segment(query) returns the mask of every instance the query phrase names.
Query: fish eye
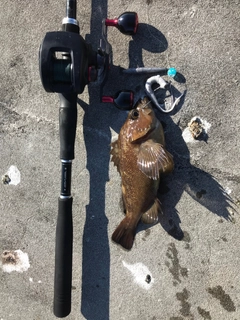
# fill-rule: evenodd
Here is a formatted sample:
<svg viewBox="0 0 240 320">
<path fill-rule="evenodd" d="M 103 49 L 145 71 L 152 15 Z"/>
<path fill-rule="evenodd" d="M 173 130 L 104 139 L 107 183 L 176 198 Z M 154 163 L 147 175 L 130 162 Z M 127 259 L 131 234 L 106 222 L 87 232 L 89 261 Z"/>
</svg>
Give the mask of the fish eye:
<svg viewBox="0 0 240 320">
<path fill-rule="evenodd" d="M 135 120 L 136 119 L 138 118 L 139 114 L 138 110 L 134 109 L 133 111 L 132 109 L 131 115 L 131 119 Z"/>
</svg>

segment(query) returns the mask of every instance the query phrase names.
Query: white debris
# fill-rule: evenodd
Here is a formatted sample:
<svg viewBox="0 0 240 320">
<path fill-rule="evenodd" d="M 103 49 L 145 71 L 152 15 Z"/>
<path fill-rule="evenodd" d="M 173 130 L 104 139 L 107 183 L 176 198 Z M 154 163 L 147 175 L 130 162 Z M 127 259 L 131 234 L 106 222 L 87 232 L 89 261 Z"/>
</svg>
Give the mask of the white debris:
<svg viewBox="0 0 240 320">
<path fill-rule="evenodd" d="M 32 283 L 34 283 L 32 276 L 31 278 L 30 276 L 29 281 Z M 38 280 L 37 283 L 41 284 L 43 282 L 40 280 Z"/>
<path fill-rule="evenodd" d="M 131 272 L 134 278 L 134 282 L 144 289 L 147 290 L 149 290 L 152 286 L 154 282 L 154 277 L 153 279 L 152 275 L 147 266 L 146 266 L 142 263 L 129 264 L 124 261 L 122 261 L 123 265 Z"/>
<path fill-rule="evenodd" d="M 195 142 L 196 141 L 193 137 L 188 127 L 186 128 L 185 128 L 182 134 L 182 136 L 185 142 L 187 143 L 191 142 Z"/>
<path fill-rule="evenodd" d="M 229 195 L 231 194 L 232 190 L 228 187 L 225 188 L 225 193 Z"/>
<path fill-rule="evenodd" d="M 19 184 L 21 179 L 21 175 L 20 172 L 16 166 L 12 165 L 8 170 L 7 172 L 2 178 L 3 183 L 6 184 L 18 185 Z"/>
<path fill-rule="evenodd" d="M 6 250 L 2 253 L 1 258 L 1 266 L 3 271 L 9 273 L 11 273 L 13 271 L 19 272 L 21 273 L 25 271 L 27 271 L 30 266 L 28 255 L 28 254 L 23 252 L 20 250 L 10 251 Z M 31 278 L 28 280 L 31 281 Z"/>
<path fill-rule="evenodd" d="M 201 119 L 203 127 L 206 133 L 208 133 L 209 129 L 211 128 L 211 124 L 205 120 L 203 119 Z"/>
<path fill-rule="evenodd" d="M 198 116 L 196 116 L 192 118 L 188 124 L 188 127 L 183 130 L 182 136 L 183 138 L 186 143 L 191 142 L 196 142 L 199 137 L 204 135 L 206 136 L 211 126 L 211 124 L 207 121 L 203 119 L 202 119 Z"/>
</svg>

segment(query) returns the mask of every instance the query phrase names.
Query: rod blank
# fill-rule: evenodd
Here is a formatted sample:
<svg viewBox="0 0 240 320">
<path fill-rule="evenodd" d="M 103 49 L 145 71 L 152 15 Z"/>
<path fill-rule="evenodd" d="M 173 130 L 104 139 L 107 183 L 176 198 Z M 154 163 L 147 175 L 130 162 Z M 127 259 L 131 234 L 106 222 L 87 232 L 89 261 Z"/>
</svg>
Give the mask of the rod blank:
<svg viewBox="0 0 240 320">
<path fill-rule="evenodd" d="M 67 0 L 66 11 L 66 16 L 67 18 L 71 18 L 76 19 L 76 0 Z"/>
</svg>

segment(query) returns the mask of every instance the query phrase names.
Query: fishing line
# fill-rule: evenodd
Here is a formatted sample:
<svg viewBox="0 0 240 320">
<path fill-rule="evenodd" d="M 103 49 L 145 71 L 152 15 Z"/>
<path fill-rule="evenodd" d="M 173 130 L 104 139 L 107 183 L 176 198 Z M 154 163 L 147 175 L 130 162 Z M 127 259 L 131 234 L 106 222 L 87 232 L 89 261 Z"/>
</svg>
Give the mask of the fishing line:
<svg viewBox="0 0 240 320">
<path fill-rule="evenodd" d="M 146 106 L 150 104 L 152 102 L 150 99 L 149 102 L 142 106 L 144 107 L 142 107 L 143 109 L 146 108 Z M 153 90 L 154 92 L 160 89 L 161 88 L 160 84 L 158 87 Z"/>
</svg>

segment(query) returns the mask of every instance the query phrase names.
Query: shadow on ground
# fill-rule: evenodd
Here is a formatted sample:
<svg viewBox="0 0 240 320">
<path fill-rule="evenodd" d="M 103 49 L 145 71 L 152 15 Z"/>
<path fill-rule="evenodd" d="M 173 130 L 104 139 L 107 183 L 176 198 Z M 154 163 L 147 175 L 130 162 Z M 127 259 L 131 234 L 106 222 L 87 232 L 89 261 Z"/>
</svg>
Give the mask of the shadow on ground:
<svg viewBox="0 0 240 320">
<path fill-rule="evenodd" d="M 166 232 L 177 240 L 183 240 L 184 234 L 180 226 L 181 220 L 176 207 L 184 191 L 188 193 L 193 199 L 211 212 L 226 220 L 232 220 L 228 210 L 234 207 L 232 200 L 220 184 L 215 179 L 211 174 L 194 166 L 190 162 L 190 154 L 187 146 L 182 136 L 182 132 L 178 125 L 173 122 L 170 116 L 164 115 L 157 111 L 158 118 L 162 121 L 165 131 L 167 150 L 171 152 L 174 157 L 174 161 L 175 165 L 173 173 L 169 176 L 163 177 L 159 189 L 159 197 L 162 203 L 163 215 L 160 216 L 160 223 Z M 149 228 L 145 225 L 139 225 L 138 231 Z M 189 209 L 185 208 L 184 214 L 187 214 Z"/>
<path fill-rule="evenodd" d="M 110 114 L 107 109 L 103 113 L 99 106 L 99 93 L 89 86 L 90 104 L 88 105 L 79 100 L 80 106 L 84 109 L 83 132 L 87 155 L 87 167 L 90 177 L 90 186 L 89 203 L 86 207 L 86 218 L 83 236 L 82 259 L 82 279 L 81 302 L 81 312 L 86 319 L 99 320 L 109 319 L 109 305 L 110 259 L 108 235 L 107 231 L 108 225 L 108 220 L 105 214 L 105 185 L 108 180 L 109 148 L 111 138 L 110 127 Z M 100 7 L 97 0 L 92 0 L 91 9 L 92 7 L 91 20 L 91 33 L 88 40 L 92 45 L 94 49 L 98 47 L 98 40 L 101 36 L 98 30 L 101 30 L 102 18 L 107 16 L 107 0 L 103 0 Z"/>
<path fill-rule="evenodd" d="M 109 319 L 109 303 L 110 261 L 108 231 L 108 220 L 105 214 L 105 191 L 106 183 L 109 179 L 108 173 L 109 171 L 110 151 L 111 135 L 110 127 L 118 133 L 126 118 L 126 112 L 121 111 L 112 105 L 100 105 L 100 88 L 94 85 L 89 85 L 89 91 L 90 101 L 89 105 L 79 99 L 78 102 L 85 112 L 83 122 L 83 132 L 87 155 L 87 167 L 90 177 L 90 188 L 89 203 L 86 207 L 86 220 L 84 228 L 82 255 L 82 279 L 81 312 L 86 319 L 97 320 L 105 320 Z M 143 24 L 139 24 L 138 32 L 129 43 L 129 49 L 130 67 L 143 66 L 142 57 L 143 49 L 153 52 L 162 52 L 167 49 L 167 42 L 164 36 L 158 30 L 151 26 Z M 100 6 L 97 0 L 92 0 L 91 32 L 86 38 L 87 42 L 92 44 L 93 49 L 98 47 L 101 35 L 102 19 L 107 16 L 107 1 L 102 2 Z M 107 93 L 112 95 L 123 88 L 127 88 L 134 83 L 132 79 L 121 73 L 121 67 L 113 66 L 110 71 L 108 80 L 105 86 Z M 149 41 L 149 32 L 151 33 L 153 41 Z M 139 84 L 139 77 L 136 77 L 135 83 Z M 158 39 L 158 45 L 156 45 L 156 36 Z M 130 41 L 128 36 L 125 41 Z"/>
</svg>

